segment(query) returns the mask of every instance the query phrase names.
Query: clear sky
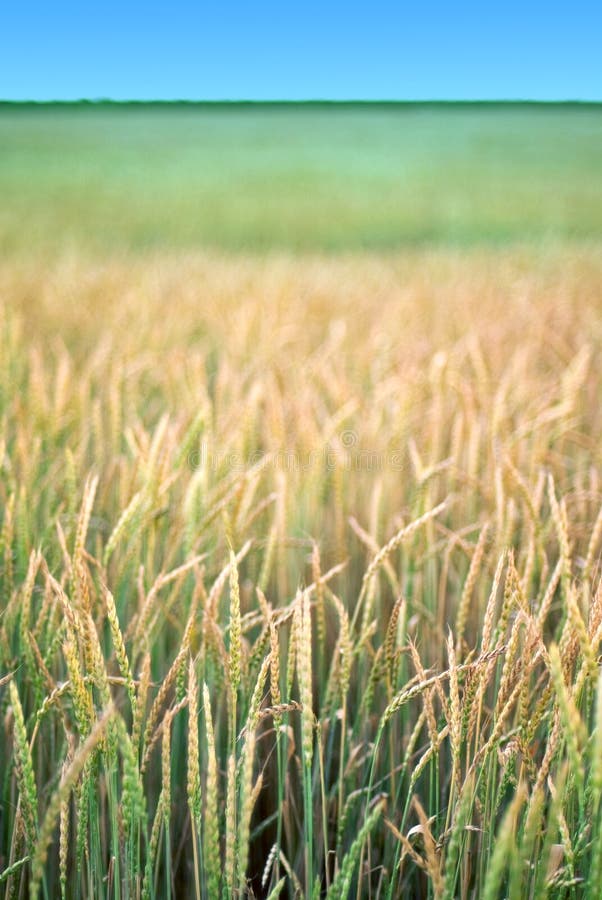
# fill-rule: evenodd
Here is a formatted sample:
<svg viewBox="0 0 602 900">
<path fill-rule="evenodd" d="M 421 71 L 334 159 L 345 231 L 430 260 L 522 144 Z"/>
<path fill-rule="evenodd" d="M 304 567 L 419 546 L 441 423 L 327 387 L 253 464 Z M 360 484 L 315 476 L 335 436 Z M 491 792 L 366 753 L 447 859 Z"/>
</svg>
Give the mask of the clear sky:
<svg viewBox="0 0 602 900">
<path fill-rule="evenodd" d="M 366 1 L 362 3 L 304 0 L 300 2 L 224 2 L 96 0 L 92 2 L 0 0 L 0 99 L 47 99 L 108 98 L 121 99 L 501 99 L 602 99 L 602 3 L 591 0 L 479 2 Z"/>
</svg>

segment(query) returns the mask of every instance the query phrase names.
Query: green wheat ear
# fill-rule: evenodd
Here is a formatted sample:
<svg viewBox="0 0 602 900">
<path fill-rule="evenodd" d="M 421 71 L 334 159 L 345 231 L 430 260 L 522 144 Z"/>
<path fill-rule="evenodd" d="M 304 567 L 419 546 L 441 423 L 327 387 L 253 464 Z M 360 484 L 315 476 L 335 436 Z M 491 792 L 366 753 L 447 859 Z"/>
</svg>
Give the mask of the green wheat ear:
<svg viewBox="0 0 602 900">
<path fill-rule="evenodd" d="M 32 759 L 21 703 L 15 682 L 11 680 L 9 686 L 10 698 L 14 719 L 14 748 L 17 779 L 19 790 L 20 809 L 24 822 L 27 846 L 29 854 L 33 855 L 36 846 L 38 834 L 38 798 Z"/>
<path fill-rule="evenodd" d="M 215 741 L 209 690 L 206 684 L 203 684 L 203 701 L 207 755 L 207 766 L 205 800 L 205 813 L 203 833 L 203 843 L 207 885 L 210 896 L 218 896 L 221 877 L 221 866 L 219 844 L 218 800 L 218 776 Z"/>
<path fill-rule="evenodd" d="M 237 564 L 234 552 L 230 550 L 230 616 L 229 631 L 230 635 L 229 658 L 229 677 L 234 704 L 235 703 L 241 677 L 241 617 L 239 584 Z"/>
</svg>

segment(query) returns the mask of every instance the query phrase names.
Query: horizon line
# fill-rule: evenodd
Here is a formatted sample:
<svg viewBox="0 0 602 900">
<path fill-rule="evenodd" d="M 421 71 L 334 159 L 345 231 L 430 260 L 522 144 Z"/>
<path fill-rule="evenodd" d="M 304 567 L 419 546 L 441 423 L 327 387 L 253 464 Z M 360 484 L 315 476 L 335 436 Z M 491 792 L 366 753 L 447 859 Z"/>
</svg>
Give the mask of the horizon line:
<svg viewBox="0 0 602 900">
<path fill-rule="evenodd" d="M 602 99 L 579 99 L 569 98 L 559 99 L 507 98 L 478 98 L 380 99 L 336 99 L 322 98 L 288 99 L 277 98 L 261 99 L 237 98 L 238 99 L 142 98 L 83 97 L 74 99 L 30 99 L 0 98 L 0 106 L 109 106 L 148 105 L 231 106 L 411 106 L 434 105 L 471 105 L 475 106 L 494 105 L 567 106 L 602 106 Z"/>
</svg>

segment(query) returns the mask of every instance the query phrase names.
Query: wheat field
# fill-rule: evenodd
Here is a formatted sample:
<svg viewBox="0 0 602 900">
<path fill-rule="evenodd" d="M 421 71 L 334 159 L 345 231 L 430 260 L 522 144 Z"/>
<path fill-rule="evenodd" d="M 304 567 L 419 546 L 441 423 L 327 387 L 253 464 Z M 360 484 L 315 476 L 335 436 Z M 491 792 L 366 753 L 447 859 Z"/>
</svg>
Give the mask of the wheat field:
<svg viewBox="0 0 602 900">
<path fill-rule="evenodd" d="M 602 874 L 602 683 L 598 675 L 602 625 L 602 296 L 602 258 L 596 244 L 479 250 L 417 250 L 384 255 L 239 255 L 178 251 L 6 261 L 0 265 L 0 707 L 0 891 L 4 897 L 180 897 L 485 898 L 599 897 Z"/>
</svg>

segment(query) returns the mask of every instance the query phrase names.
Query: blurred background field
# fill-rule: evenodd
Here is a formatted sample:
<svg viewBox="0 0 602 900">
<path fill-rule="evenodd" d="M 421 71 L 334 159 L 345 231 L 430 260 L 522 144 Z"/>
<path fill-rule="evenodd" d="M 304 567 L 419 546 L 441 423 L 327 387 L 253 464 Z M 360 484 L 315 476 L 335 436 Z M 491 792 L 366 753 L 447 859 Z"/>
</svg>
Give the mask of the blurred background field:
<svg viewBox="0 0 602 900">
<path fill-rule="evenodd" d="M 458 246 L 599 239 L 602 235 L 602 111 L 597 105 L 299 105 L 105 105 L 45 106 L 4 104 L 0 109 L 0 242 L 4 253 L 58 252 L 70 247 L 93 252 L 208 247 L 240 251 L 375 251 L 438 244 Z"/>
</svg>

